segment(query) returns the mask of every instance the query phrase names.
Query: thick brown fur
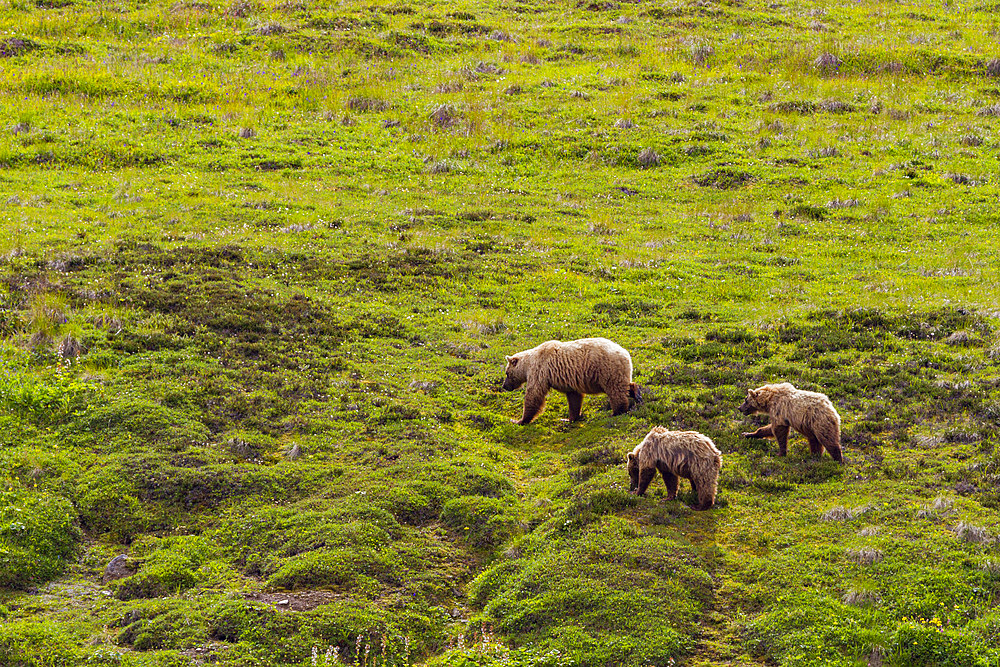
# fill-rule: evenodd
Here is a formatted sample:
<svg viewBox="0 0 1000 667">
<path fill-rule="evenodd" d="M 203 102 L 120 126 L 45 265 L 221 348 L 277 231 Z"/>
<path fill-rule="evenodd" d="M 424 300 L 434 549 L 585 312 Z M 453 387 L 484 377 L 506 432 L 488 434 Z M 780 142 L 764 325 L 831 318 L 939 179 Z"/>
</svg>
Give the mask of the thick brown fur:
<svg viewBox="0 0 1000 667">
<path fill-rule="evenodd" d="M 507 357 L 503 389 L 510 391 L 527 384 L 521 420 L 513 420 L 520 425 L 529 424 L 544 407 L 546 395 L 552 388 L 566 394 L 569 405 L 569 421 L 575 421 L 581 418 L 582 403 L 584 394 L 606 393 L 609 398 L 614 416 L 628 411 L 630 397 L 638 400 L 640 396 L 639 388 L 631 380 L 632 364 L 630 355 L 624 348 L 605 338 L 587 338 L 565 342 L 550 340 L 531 349 Z"/>
<path fill-rule="evenodd" d="M 827 396 L 821 393 L 799 390 L 789 383 L 765 385 L 749 391 L 746 401 L 738 409 L 744 414 L 765 413 L 771 416 L 771 424 L 752 432 L 742 434 L 748 438 L 762 438 L 773 437 L 778 441 L 780 457 L 787 455 L 787 440 L 789 427 L 807 437 L 813 457 L 820 457 L 824 448 L 837 462 L 843 462 L 840 440 L 841 419 L 839 415 Z"/>
<path fill-rule="evenodd" d="M 675 499 L 680 476 L 689 479 L 698 499 L 695 510 L 707 510 L 714 505 L 717 492 L 718 479 L 722 464 L 722 455 L 709 437 L 695 431 L 671 431 L 659 426 L 652 429 L 638 446 L 628 454 L 627 461 L 630 478 L 630 492 L 642 496 L 654 478 L 657 470 L 662 474 L 667 488 L 669 501 Z"/>
</svg>

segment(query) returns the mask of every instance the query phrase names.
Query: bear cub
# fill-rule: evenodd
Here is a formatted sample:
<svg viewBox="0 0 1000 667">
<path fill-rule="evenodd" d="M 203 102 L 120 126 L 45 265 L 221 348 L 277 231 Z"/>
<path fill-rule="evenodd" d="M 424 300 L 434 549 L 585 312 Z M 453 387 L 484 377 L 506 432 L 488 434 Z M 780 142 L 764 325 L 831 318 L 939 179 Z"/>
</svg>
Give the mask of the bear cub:
<svg viewBox="0 0 1000 667">
<path fill-rule="evenodd" d="M 722 464 L 722 455 L 710 438 L 700 433 L 692 431 L 671 431 L 659 426 L 652 429 L 645 438 L 627 457 L 627 465 L 630 478 L 630 493 L 643 496 L 658 471 L 662 474 L 668 493 L 667 500 L 674 500 L 677 494 L 679 478 L 683 477 L 690 480 L 692 489 L 698 496 L 698 503 L 693 509 L 706 510 L 713 506 L 716 499 L 718 479 Z"/>
<path fill-rule="evenodd" d="M 771 423 L 753 432 L 743 433 L 744 437 L 752 439 L 773 437 L 778 441 L 779 456 L 786 456 L 789 428 L 794 429 L 807 438 L 813 457 L 820 457 L 824 448 L 836 462 L 843 462 L 840 440 L 841 419 L 839 415 L 827 396 L 821 393 L 796 389 L 792 384 L 787 383 L 769 384 L 750 390 L 744 403 L 739 407 L 739 411 L 745 415 L 764 413 L 771 417 Z"/>
<path fill-rule="evenodd" d="M 569 422 L 581 419 L 583 395 L 605 393 L 609 397 L 613 414 L 617 416 L 629 410 L 629 397 L 639 399 L 639 392 L 632 380 L 632 364 L 630 355 L 624 348 L 605 338 L 587 338 L 565 342 L 550 340 L 534 348 L 506 357 L 505 377 L 502 388 L 507 391 L 512 391 L 526 384 L 522 418 L 513 422 L 522 425 L 529 424 L 544 408 L 547 393 L 552 389 L 565 393 L 569 404 Z"/>
</svg>

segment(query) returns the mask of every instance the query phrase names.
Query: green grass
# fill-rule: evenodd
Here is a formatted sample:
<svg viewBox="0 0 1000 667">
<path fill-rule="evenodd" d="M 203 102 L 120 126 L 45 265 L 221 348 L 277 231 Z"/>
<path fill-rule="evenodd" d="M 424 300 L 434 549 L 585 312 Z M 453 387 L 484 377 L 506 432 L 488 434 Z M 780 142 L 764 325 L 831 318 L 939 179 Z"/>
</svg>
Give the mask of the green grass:
<svg viewBox="0 0 1000 667">
<path fill-rule="evenodd" d="M 790 2 L 375 2 L 94 3 L 87 0 L 12 0 L 0 7 L 0 349 L 0 663 L 23 667 L 71 665 L 521 665 L 1000 665 L 1000 491 L 996 228 L 998 67 L 993 5 Z M 500 392 L 504 356 L 553 338 L 609 336 L 630 350 L 646 401 L 615 419 L 602 396 L 585 399 L 584 422 L 567 426 L 559 394 L 531 426 L 515 427 L 523 394 Z M 718 502 L 711 512 L 693 512 L 687 487 L 670 503 L 659 485 L 641 500 L 627 494 L 624 454 L 657 424 L 707 433 L 725 455 Z M 784 460 L 771 442 L 744 440 L 738 434 L 764 422 L 735 411 L 748 389 L 774 380 L 828 393 L 842 415 L 846 466 L 812 460 L 796 435 Z M 105 582 L 104 566 L 124 552 L 136 568 L 129 577 Z"/>
</svg>

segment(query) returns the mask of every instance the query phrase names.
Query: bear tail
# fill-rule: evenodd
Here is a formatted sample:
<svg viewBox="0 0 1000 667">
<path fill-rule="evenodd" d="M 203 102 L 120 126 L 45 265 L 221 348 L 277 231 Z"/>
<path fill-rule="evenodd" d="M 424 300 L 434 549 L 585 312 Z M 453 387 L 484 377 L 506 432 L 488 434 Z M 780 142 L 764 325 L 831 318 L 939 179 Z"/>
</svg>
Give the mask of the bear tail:
<svg viewBox="0 0 1000 667">
<path fill-rule="evenodd" d="M 629 391 L 628 389 L 629 396 L 634 402 L 637 406 L 643 402 L 643 397 L 641 389 L 639 385 L 633 382 L 629 384 Z"/>
</svg>

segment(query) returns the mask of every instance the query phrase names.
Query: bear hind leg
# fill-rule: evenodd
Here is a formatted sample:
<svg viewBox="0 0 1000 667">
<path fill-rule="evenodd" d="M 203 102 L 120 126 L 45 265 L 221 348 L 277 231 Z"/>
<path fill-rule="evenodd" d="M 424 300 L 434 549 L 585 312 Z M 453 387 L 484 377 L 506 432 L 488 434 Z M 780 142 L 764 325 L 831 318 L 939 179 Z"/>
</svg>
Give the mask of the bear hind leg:
<svg viewBox="0 0 1000 667">
<path fill-rule="evenodd" d="M 814 432 L 807 428 L 805 428 L 800 432 L 807 438 L 809 445 L 811 454 L 813 458 L 819 458 L 822 454 L 823 450 L 823 446 Z"/>
<path fill-rule="evenodd" d="M 667 490 L 667 500 L 674 500 L 677 494 L 679 481 L 678 477 L 664 464 L 659 464 L 657 467 L 663 477 Z"/>
</svg>

